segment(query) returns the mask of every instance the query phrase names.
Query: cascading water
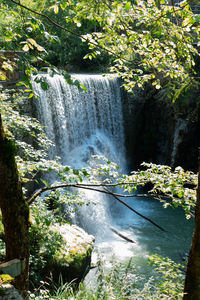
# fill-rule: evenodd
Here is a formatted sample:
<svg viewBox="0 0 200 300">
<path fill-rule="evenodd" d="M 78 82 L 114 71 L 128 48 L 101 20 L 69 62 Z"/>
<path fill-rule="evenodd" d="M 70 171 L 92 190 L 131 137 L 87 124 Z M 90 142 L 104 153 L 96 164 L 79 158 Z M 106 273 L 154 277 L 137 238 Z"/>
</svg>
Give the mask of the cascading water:
<svg viewBox="0 0 200 300">
<path fill-rule="evenodd" d="M 121 99 L 119 83 L 117 78 L 102 77 L 101 75 L 76 75 L 75 78 L 84 85 L 87 91 L 80 92 L 77 87 L 68 85 L 63 77 L 57 75 L 53 77 L 45 74 L 45 79 L 49 86 L 48 91 L 43 91 L 40 86 L 33 81 L 34 89 L 38 96 L 37 109 L 40 121 L 45 126 L 47 136 L 54 142 L 55 147 L 50 154 L 53 158 L 57 155 L 61 157 L 63 164 L 69 164 L 76 168 L 86 167 L 90 162 L 91 155 L 103 155 L 119 164 L 125 170 L 125 160 L 124 137 Z M 91 201 L 96 202 L 95 206 L 82 207 L 80 212 L 73 217 L 73 221 L 77 222 L 88 231 L 98 237 L 102 236 L 102 233 L 107 231 L 107 223 L 110 218 L 109 213 L 108 204 L 105 197 L 94 192 L 84 192 Z M 83 217 L 87 214 L 87 218 Z"/>
<path fill-rule="evenodd" d="M 81 163 L 88 158 L 88 151 L 92 153 L 96 151 L 106 153 L 111 151 L 115 156 L 114 146 L 117 151 L 118 162 L 124 158 L 124 139 L 122 113 L 120 91 L 117 78 L 110 79 L 99 75 L 76 75 L 76 79 L 80 81 L 86 88 L 88 92 L 82 91 L 80 93 L 77 87 L 68 85 L 63 77 L 56 75 L 53 78 L 46 74 L 45 79 L 50 87 L 47 91 L 43 91 L 38 84 L 34 84 L 34 89 L 39 96 L 37 106 L 39 118 L 44 125 L 48 136 L 55 143 L 56 147 L 53 155 L 59 155 L 64 163 L 69 163 L 72 165 Z"/>
<path fill-rule="evenodd" d="M 119 164 L 123 171 L 126 171 L 125 160 L 124 137 L 122 113 L 122 106 L 119 83 L 117 78 L 104 77 L 100 75 L 74 75 L 75 79 L 79 80 L 86 88 L 87 92 L 80 92 L 77 87 L 68 85 L 63 77 L 56 75 L 53 77 L 46 75 L 39 75 L 44 76 L 49 86 L 48 91 L 43 91 L 40 86 L 33 81 L 34 90 L 38 94 L 37 109 L 39 118 L 41 122 L 45 127 L 47 135 L 55 144 L 55 149 L 51 151 L 50 156 L 57 155 L 61 157 L 64 164 L 69 164 L 73 167 L 79 168 L 86 167 L 90 160 L 92 154 L 102 155 Z M 159 230 L 148 223 L 125 208 L 117 206 L 114 212 L 110 212 L 110 207 L 108 201 L 100 195 L 93 192 L 87 192 L 87 197 L 97 202 L 94 206 L 82 208 L 81 217 L 77 215 L 75 219 L 90 233 L 95 235 L 100 248 L 111 255 L 112 253 L 123 258 L 132 256 L 137 258 L 138 264 L 141 264 L 145 255 L 154 252 L 176 258 L 183 254 L 189 247 L 190 240 L 189 238 L 193 229 L 187 224 L 182 212 L 179 210 L 163 209 L 160 203 L 151 199 L 137 199 L 129 200 L 129 204 L 145 215 L 151 218 L 166 229 L 167 233 L 160 232 Z M 108 223 L 116 226 L 120 231 L 133 238 L 137 242 L 134 244 L 130 244 L 116 236 L 108 229 Z M 180 223 L 180 227 L 176 225 Z"/>
<path fill-rule="evenodd" d="M 179 118 L 178 118 L 176 122 L 175 130 L 173 138 L 173 144 L 171 156 L 171 165 L 174 166 L 175 164 L 176 157 L 178 152 L 178 147 L 179 145 L 182 141 L 183 133 L 186 132 L 187 128 L 187 121 L 183 119 Z"/>
</svg>

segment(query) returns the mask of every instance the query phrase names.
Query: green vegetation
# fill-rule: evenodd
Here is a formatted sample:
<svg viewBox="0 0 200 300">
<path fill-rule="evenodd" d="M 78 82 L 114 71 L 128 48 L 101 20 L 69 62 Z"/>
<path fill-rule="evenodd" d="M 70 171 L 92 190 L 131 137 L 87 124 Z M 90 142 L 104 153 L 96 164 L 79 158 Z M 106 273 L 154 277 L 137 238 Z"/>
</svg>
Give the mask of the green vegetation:
<svg viewBox="0 0 200 300">
<path fill-rule="evenodd" d="M 11 275 L 5 274 L 1 274 L 0 277 L 0 287 L 2 284 L 13 283 L 11 282 L 15 279 L 10 276 Z"/>
<path fill-rule="evenodd" d="M 97 71 L 117 73 L 122 79 L 127 90 L 131 92 L 135 86 L 141 87 L 150 82 L 155 91 L 164 88 L 170 100 L 174 100 L 192 84 L 198 81 L 199 74 L 196 65 L 198 54 L 200 25 L 200 16 L 193 13 L 187 1 L 182 1 L 179 6 L 169 6 L 165 0 L 157 1 L 150 0 L 146 1 L 98 1 L 94 0 L 84 1 L 68 0 L 52 1 L 22 1 L 8 0 L 0 4 L 0 46 L 2 50 L 23 51 L 24 55 L 19 57 L 20 69 L 25 64 L 25 70 L 22 82 L 26 88 L 23 92 L 15 91 L 1 91 L 0 96 L 1 116 L 4 121 L 4 128 L 0 121 L 0 163 L 7 160 L 8 166 L 16 163 L 8 159 L 10 149 L 14 149 L 14 140 L 17 150 L 16 159 L 20 177 L 24 185 L 28 189 L 27 182 L 36 184 L 42 173 L 55 172 L 61 182 L 53 203 L 50 200 L 51 211 L 32 202 L 43 192 L 56 189 L 43 180 L 46 186 L 31 197 L 28 202 L 30 204 L 34 220 L 30 229 L 31 245 L 31 279 L 34 285 L 43 279 L 38 275 L 48 259 L 53 258 L 64 243 L 59 235 L 50 230 L 62 203 L 77 198 L 67 193 L 63 195 L 61 188 L 81 188 L 83 179 L 89 179 L 87 187 L 106 188 L 118 186 L 130 193 L 139 186 L 144 186 L 150 182 L 153 187 L 148 193 L 162 201 L 165 207 L 170 205 L 183 207 L 188 218 L 193 215 L 196 199 L 200 200 L 200 190 L 196 198 L 197 175 L 179 168 L 173 170 L 169 167 L 145 164 L 146 169 L 132 173 L 130 176 L 118 174 L 117 166 L 103 158 L 96 169 L 79 170 L 60 165 L 59 158 L 49 161 L 47 151 L 52 144 L 46 137 L 40 124 L 35 119 L 23 113 L 23 101 L 33 96 L 30 76 L 48 68 L 52 76 L 56 72 L 64 75 L 68 83 L 82 88 L 78 82 L 73 82 L 66 71 Z M 58 288 L 57 295 L 50 296 L 48 291 L 37 286 L 36 289 L 40 290 L 39 295 L 34 294 L 31 298 L 40 299 L 44 298 L 61 299 L 71 298 L 80 299 L 131 299 L 133 294 L 140 299 L 165 299 L 169 297 L 176 299 L 181 297 L 183 276 L 178 265 L 169 260 L 154 256 L 150 260 L 155 264 L 160 280 L 147 282 L 142 289 L 128 281 L 134 271 L 130 262 L 128 267 L 117 266 L 106 275 L 101 268 L 96 293 L 86 290 L 82 284 L 78 291 L 73 291 L 70 285 L 65 284 Z M 2 53 L 0 59 L 0 79 L 4 80 L 16 69 L 16 62 Z M 0 191 L 1 209 L 7 200 L 2 187 Z M 200 276 L 197 271 L 193 289 L 187 287 L 186 291 L 196 290 Z M 39 81 L 44 90 L 49 87 L 44 80 Z M 8 144 L 3 131 L 12 142 Z M 102 182 L 99 178 L 103 175 L 107 179 Z M 198 263 L 198 256 L 192 256 Z M 191 274 L 187 273 L 189 279 L 193 278 Z M 58 215 L 59 223 L 63 217 Z M 25 219 L 26 227 L 29 221 Z M 21 235 L 16 240 L 21 241 Z M 108 194 L 115 194 L 109 190 Z M 27 241 L 27 252 L 29 246 Z"/>
<path fill-rule="evenodd" d="M 43 2 L 39 9 L 35 1 L 29 1 L 28 5 L 23 0 L 19 6 L 16 1 L 10 0 L 8 5 L 1 5 L 0 18 L 3 25 L 1 31 L 2 40 L 1 44 L 2 49 L 9 49 L 22 50 L 26 53 L 24 59 L 27 63 L 26 75 L 48 66 L 61 68 L 68 71 L 77 71 L 77 66 L 83 65 L 83 70 L 98 70 L 98 64 L 103 72 L 108 71 L 108 65 L 111 71 L 123 78 L 125 86 L 130 92 L 135 85 L 142 86 L 147 82 L 151 82 L 152 86 L 158 90 L 162 87 L 167 88 L 168 95 L 177 98 L 178 94 L 189 86 L 198 76 L 195 64 L 199 49 L 194 45 L 198 44 L 199 32 L 199 15 L 193 13 L 186 1 L 181 2 L 181 5 L 176 7 L 167 5 L 167 1 L 163 0 L 158 3 L 153 1 L 113 1 L 75 1 Z M 2 69 L 9 69 L 9 64 L 4 63 Z M 83 57 L 89 59 L 89 63 L 83 63 Z M 4 71 L 2 70 L 2 76 L 6 76 Z"/>
<path fill-rule="evenodd" d="M 146 278 L 142 276 L 135 276 L 136 270 L 134 263 L 131 260 L 126 263 L 117 263 L 112 261 L 113 268 L 106 272 L 101 261 L 98 267 L 98 272 L 96 286 L 89 290 L 84 284 L 80 284 L 78 290 L 74 290 L 72 285 L 68 283 L 64 284 L 61 282 L 58 288 L 55 286 L 55 291 L 50 293 L 45 287 L 44 281 L 41 285 L 41 288 L 35 293 L 30 295 L 30 299 L 72 299 L 96 300 L 101 299 L 106 300 L 110 299 L 119 300 L 138 299 L 182 299 L 183 279 L 183 273 L 179 270 L 184 267 L 172 261 L 168 258 L 163 258 L 155 255 L 149 257 L 149 263 L 153 265 L 153 271 L 154 277 Z"/>
</svg>

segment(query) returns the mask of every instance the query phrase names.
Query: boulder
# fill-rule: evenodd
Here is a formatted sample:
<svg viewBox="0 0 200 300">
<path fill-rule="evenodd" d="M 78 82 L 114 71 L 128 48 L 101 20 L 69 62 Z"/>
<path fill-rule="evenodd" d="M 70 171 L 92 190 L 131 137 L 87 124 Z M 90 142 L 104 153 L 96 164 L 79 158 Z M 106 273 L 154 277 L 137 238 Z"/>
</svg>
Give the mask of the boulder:
<svg viewBox="0 0 200 300">
<path fill-rule="evenodd" d="M 52 261 L 49 263 L 47 263 L 47 269 L 49 273 L 51 273 L 54 281 L 58 282 L 61 275 L 63 282 L 69 282 L 73 281 L 77 283 L 81 281 L 90 269 L 91 258 L 91 254 L 93 249 L 94 242 L 94 238 L 92 235 L 88 235 L 85 231 L 76 225 L 65 224 L 63 225 L 57 225 L 51 228 L 51 230 L 58 232 L 62 237 L 64 241 L 65 245 L 62 249 L 58 250 Z"/>
<path fill-rule="evenodd" d="M 22 296 L 21 296 L 15 288 L 10 284 L 4 284 L 0 286 L 0 299 L 3 300 L 23 300 Z"/>
</svg>

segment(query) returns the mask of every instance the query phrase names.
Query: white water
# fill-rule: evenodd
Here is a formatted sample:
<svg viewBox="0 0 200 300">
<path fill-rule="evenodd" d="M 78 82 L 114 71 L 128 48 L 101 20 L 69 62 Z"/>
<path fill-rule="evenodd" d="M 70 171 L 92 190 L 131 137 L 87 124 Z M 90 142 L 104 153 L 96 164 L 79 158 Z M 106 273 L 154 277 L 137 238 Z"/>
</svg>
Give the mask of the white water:
<svg viewBox="0 0 200 300">
<path fill-rule="evenodd" d="M 187 128 L 187 121 L 183 119 L 179 118 L 178 118 L 176 122 L 175 130 L 173 138 L 173 145 L 171 157 L 171 165 L 174 167 L 177 154 L 178 147 L 179 145 L 182 141 L 183 133 L 186 132 Z"/>
<path fill-rule="evenodd" d="M 99 75 L 74 75 L 87 88 L 87 92 L 79 92 L 75 86 L 69 86 L 62 77 L 56 75 L 53 78 L 45 74 L 45 78 L 51 87 L 46 91 L 42 91 L 39 84 L 34 83 L 34 88 L 38 96 L 37 108 L 40 121 L 45 125 L 46 131 L 49 138 L 53 140 L 56 146 L 50 153 L 51 156 L 59 155 L 62 159 L 63 163 L 69 164 L 77 168 L 85 167 L 90 161 L 91 154 L 96 154 L 103 155 L 118 163 L 123 171 L 126 169 L 125 161 L 124 136 L 122 113 L 122 101 L 120 95 L 120 90 L 117 78 L 113 79 Z M 79 213 L 74 217 L 74 221 L 80 224 L 90 233 L 95 235 L 98 247 L 106 257 L 108 259 L 115 255 L 119 261 L 134 256 L 138 264 L 141 264 L 145 256 L 151 253 L 157 253 L 177 259 L 189 248 L 191 232 L 192 230 L 185 219 L 183 213 L 178 210 L 163 209 L 157 201 L 150 199 L 133 199 L 128 201 L 135 209 L 152 219 L 167 230 L 165 234 L 155 227 L 118 204 L 111 199 L 107 199 L 97 193 L 87 192 L 86 195 L 89 199 L 94 201 L 97 205 L 83 207 Z M 109 223 L 124 234 L 135 240 L 136 244 L 131 244 L 122 239 L 111 232 L 108 227 Z"/>
<path fill-rule="evenodd" d="M 122 113 L 122 107 L 119 84 L 117 78 L 102 77 L 101 75 L 75 75 L 75 79 L 77 79 L 86 87 L 87 91 L 80 92 L 77 87 L 68 85 L 63 77 L 57 75 L 53 77 L 46 75 L 39 75 L 44 76 L 50 87 L 47 91 L 43 91 L 40 86 L 33 81 L 34 90 L 38 96 L 37 105 L 38 116 L 41 122 L 45 127 L 47 136 L 55 143 L 55 148 L 51 150 L 50 157 L 60 156 L 63 163 L 78 168 L 87 167 L 91 162 L 91 155 L 102 155 L 119 164 L 121 169 L 125 170 L 125 162 L 124 135 Z M 95 192 L 87 191 L 84 196 L 97 204 L 81 207 L 78 213 L 73 216 L 73 221 L 95 236 L 97 240 L 102 240 L 113 235 L 108 227 L 112 218 L 109 211 L 109 200 L 104 196 Z"/>
<path fill-rule="evenodd" d="M 40 121 L 45 125 L 47 136 L 55 143 L 56 147 L 53 155 L 59 155 L 62 159 L 64 163 L 76 164 L 76 166 L 88 159 L 88 155 L 94 152 L 103 153 L 110 155 L 111 151 L 113 156 L 117 155 L 119 163 L 124 157 L 124 139 L 121 101 L 119 85 L 117 78 L 110 79 L 99 75 L 76 75 L 75 77 L 87 88 L 87 92 L 79 92 L 77 87 L 68 85 L 63 77 L 56 75 L 53 77 L 45 74 L 45 79 L 50 87 L 47 91 L 43 91 L 38 83 L 33 82 L 34 88 L 39 97 L 37 107 Z M 116 154 L 114 149 L 117 149 Z"/>
</svg>

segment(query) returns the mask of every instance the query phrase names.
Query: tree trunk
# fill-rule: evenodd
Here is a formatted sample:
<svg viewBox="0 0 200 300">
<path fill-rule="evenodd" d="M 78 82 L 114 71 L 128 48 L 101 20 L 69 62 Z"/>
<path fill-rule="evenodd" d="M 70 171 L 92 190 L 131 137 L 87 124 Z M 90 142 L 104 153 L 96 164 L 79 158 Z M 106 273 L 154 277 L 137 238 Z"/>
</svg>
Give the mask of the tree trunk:
<svg viewBox="0 0 200 300">
<path fill-rule="evenodd" d="M 15 277 L 15 281 L 14 285 L 19 291 L 23 297 L 26 297 L 28 288 L 28 276 L 29 254 L 29 234 L 28 230 L 29 224 L 29 209 L 26 203 L 23 195 L 21 183 L 19 181 L 18 173 L 14 155 L 15 151 L 15 146 L 13 142 L 6 137 L 3 128 L 2 120 L 0 115 L 0 206 L 2 214 L 2 221 L 4 226 L 6 250 L 6 261 L 8 261 L 17 258 L 24 261 L 25 267 L 21 274 Z"/>
<path fill-rule="evenodd" d="M 197 195 L 197 199 L 195 213 L 195 224 L 193 236 L 192 240 L 192 244 L 189 255 L 186 273 L 184 292 L 185 293 L 183 299 L 186 300 L 200 300 L 200 156 L 199 158 L 198 179 Z"/>
</svg>

